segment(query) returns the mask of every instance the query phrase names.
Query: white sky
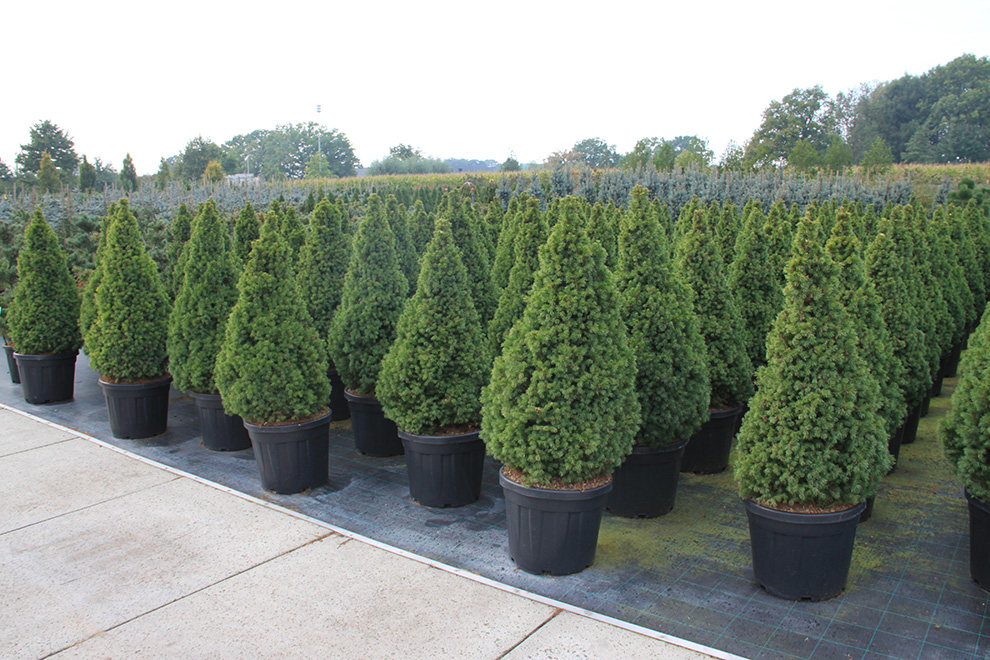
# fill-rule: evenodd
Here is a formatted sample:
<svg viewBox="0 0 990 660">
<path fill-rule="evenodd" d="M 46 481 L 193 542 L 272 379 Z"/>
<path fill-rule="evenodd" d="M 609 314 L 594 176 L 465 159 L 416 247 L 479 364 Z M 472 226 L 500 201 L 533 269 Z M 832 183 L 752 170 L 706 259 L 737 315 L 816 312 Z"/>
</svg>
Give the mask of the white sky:
<svg viewBox="0 0 990 660">
<path fill-rule="evenodd" d="M 731 139 L 742 145 L 755 131 L 768 104 L 795 89 L 821 85 L 831 96 L 870 81 L 888 81 L 909 73 L 917 76 L 962 54 L 990 55 L 990 0 L 839 0 L 828 2 L 714 0 L 697 2 L 496 0 L 492 2 L 423 0 L 230 2 L 176 0 L 167 2 L 15 1 L 0 12 L 0 44 L 7 59 L 0 80 L 0 157 L 10 168 L 32 125 L 47 118 L 69 133 L 78 154 L 112 163 L 118 169 L 129 151 L 140 175 L 156 172 L 160 157 L 177 154 L 197 134 L 221 144 L 235 135 L 282 124 L 314 120 L 346 134 L 363 166 L 387 155 L 390 146 L 406 142 L 429 156 L 504 160 L 511 152 L 522 162 L 538 161 L 585 138 L 599 137 L 627 153 L 641 137 L 695 135 L 706 138 L 718 159 Z"/>
</svg>

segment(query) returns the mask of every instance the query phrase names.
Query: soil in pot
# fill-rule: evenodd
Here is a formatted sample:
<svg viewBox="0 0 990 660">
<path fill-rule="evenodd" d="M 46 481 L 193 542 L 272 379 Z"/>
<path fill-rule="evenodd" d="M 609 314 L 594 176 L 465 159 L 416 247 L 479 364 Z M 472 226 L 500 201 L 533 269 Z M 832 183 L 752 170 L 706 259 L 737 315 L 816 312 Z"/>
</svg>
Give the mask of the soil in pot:
<svg viewBox="0 0 990 660">
<path fill-rule="evenodd" d="M 635 446 L 624 462 L 613 474 L 613 486 L 606 503 L 606 510 L 615 515 L 630 518 L 652 518 L 661 516 L 672 510 L 674 506 L 683 453 L 688 441 L 681 442 L 658 448 L 642 446 Z"/>
<path fill-rule="evenodd" d="M 434 436 L 417 435 L 398 431 L 404 447 L 411 499 L 422 505 L 436 508 L 461 506 L 469 504 L 479 499 L 482 486 L 482 476 L 485 458 L 485 446 L 478 431 L 463 434 Z"/>
</svg>

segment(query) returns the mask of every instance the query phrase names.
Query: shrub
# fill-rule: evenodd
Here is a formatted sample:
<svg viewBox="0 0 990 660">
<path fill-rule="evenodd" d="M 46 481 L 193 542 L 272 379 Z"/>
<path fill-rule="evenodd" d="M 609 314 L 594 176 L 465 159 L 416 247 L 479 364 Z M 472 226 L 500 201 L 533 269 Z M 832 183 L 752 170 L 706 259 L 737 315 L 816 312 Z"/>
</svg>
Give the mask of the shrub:
<svg viewBox="0 0 990 660">
<path fill-rule="evenodd" d="M 241 266 L 247 263 L 253 243 L 260 235 L 260 218 L 249 201 L 237 216 L 234 229 L 234 241 L 235 251 Z"/>
<path fill-rule="evenodd" d="M 107 214 L 101 219 L 97 247 L 94 257 L 94 268 L 87 279 L 81 296 L 79 322 L 80 332 L 84 342 L 83 350 L 89 355 L 93 352 L 89 336 L 89 329 L 96 317 L 97 312 L 96 301 L 96 292 L 102 279 L 103 267 L 102 269 L 103 255 L 106 249 L 108 227 L 116 216 L 117 212 L 116 201 L 109 208 Z"/>
<path fill-rule="evenodd" d="M 395 252 L 393 235 L 386 219 L 384 206 L 377 194 L 371 194 L 367 201 L 367 211 L 359 226 L 353 241 L 350 259 L 342 290 L 341 301 L 334 315 L 329 336 L 329 349 L 334 362 L 347 389 L 359 395 L 374 396 L 382 359 L 394 340 L 396 324 L 407 296 L 408 283 L 400 268 Z"/>
<path fill-rule="evenodd" d="M 442 217 L 437 222 L 433 236 L 422 259 L 416 293 L 405 305 L 397 324 L 396 339 L 383 360 L 377 390 L 385 414 L 403 430 L 414 434 L 429 435 L 441 433 L 449 427 L 480 423 L 480 392 L 487 376 L 488 361 L 483 351 L 478 350 L 482 337 L 478 317 L 469 293 L 467 274 L 453 240 L 450 223 Z"/>
<path fill-rule="evenodd" d="M 818 223 L 806 217 L 799 225 L 787 270 L 784 306 L 773 325 L 767 344 L 767 366 L 758 372 L 758 386 L 739 432 L 735 475 L 742 497 L 773 507 L 809 505 L 828 508 L 860 503 L 872 492 L 890 464 L 884 420 L 876 414 L 879 406 L 876 382 L 872 379 L 858 349 L 854 328 L 837 295 L 836 267 L 822 248 Z"/>
<path fill-rule="evenodd" d="M 482 323 L 487 324 L 493 316 L 497 302 L 491 280 L 489 254 L 485 247 L 481 237 L 482 229 L 476 215 L 467 207 L 469 203 L 456 193 L 447 193 L 438 212 L 438 217 L 445 217 L 450 221 L 455 241 L 458 247 L 468 274 L 472 298 Z"/>
<path fill-rule="evenodd" d="M 385 205 L 387 218 L 395 240 L 395 249 L 400 268 L 407 279 L 409 292 L 414 292 L 418 277 L 419 262 L 418 257 L 409 235 L 406 220 L 406 208 L 400 204 L 395 196 L 391 194 L 387 196 Z"/>
<path fill-rule="evenodd" d="M 300 420 L 316 416 L 326 405 L 330 392 L 325 353 L 297 289 L 289 245 L 274 223 L 268 222 L 263 227 L 238 283 L 238 297 L 230 314 L 215 369 L 215 381 L 227 412 L 253 423 L 275 423 Z"/>
<path fill-rule="evenodd" d="M 350 244 L 342 229 L 342 221 L 340 208 L 324 197 L 317 203 L 310 220 L 310 229 L 300 255 L 299 282 L 300 293 L 321 342 L 327 343 L 333 316 L 340 302 L 350 251 Z"/>
<path fill-rule="evenodd" d="M 754 370 L 766 363 L 766 336 L 782 304 L 783 272 L 778 273 L 771 265 L 768 236 L 765 232 L 765 218 L 757 203 L 747 215 L 734 246 L 734 256 L 728 269 L 728 286 L 736 297 L 743 322 L 742 331 L 744 344 Z"/>
<path fill-rule="evenodd" d="M 706 351 L 698 319 L 691 302 L 691 292 L 672 269 L 667 237 L 647 199 L 645 187 L 637 186 L 633 191 L 628 209 L 621 218 L 618 240 L 618 270 L 616 278 L 621 318 L 625 321 L 637 368 L 636 389 L 641 410 L 642 421 L 635 444 L 659 447 L 687 439 L 697 431 L 707 419 L 710 391 L 706 363 Z"/>
<path fill-rule="evenodd" d="M 41 209 L 37 209 L 26 229 L 17 265 L 18 277 L 13 296 L 12 313 L 9 319 L 12 342 L 17 351 L 24 354 L 48 354 L 73 352 L 79 349 L 82 343 L 79 327 L 80 300 L 76 284 L 69 271 L 66 254 L 59 245 L 55 232 L 44 219 Z"/>
<path fill-rule="evenodd" d="M 587 237 L 577 198 L 567 198 L 561 206 L 561 215 L 540 255 L 540 263 L 523 317 L 507 335 L 501 355 L 495 359 L 491 380 L 482 393 L 482 434 L 491 455 L 509 468 L 521 472 L 526 484 L 574 483 L 611 472 L 629 454 L 641 418 L 635 390 L 635 363 L 619 313 L 617 297 L 611 274 L 605 266 L 605 250 Z"/>
<path fill-rule="evenodd" d="M 154 263 L 147 253 L 139 233 L 136 218 L 131 212 L 126 197 L 117 202 L 116 212 L 107 229 L 106 245 L 100 260 L 101 280 L 95 294 L 96 315 L 85 337 L 92 365 L 107 382 L 132 382 L 165 376 L 167 365 L 166 343 L 167 337 L 168 299 Z"/>
<path fill-rule="evenodd" d="M 174 299 L 181 281 L 182 266 L 180 262 L 183 249 L 190 236 L 192 216 L 184 202 L 179 205 L 170 227 L 166 252 L 167 256 L 166 287 L 170 298 Z"/>
<path fill-rule="evenodd" d="M 220 217 L 214 201 L 210 199 L 202 205 L 192 224 L 190 237 L 184 249 L 183 261 L 185 268 L 169 320 L 168 349 L 170 368 L 176 386 L 179 390 L 213 394 L 217 390 L 214 380 L 215 361 L 223 339 L 228 317 L 237 295 L 236 285 L 237 277 L 234 260 L 228 250 L 225 233 L 226 225 Z"/>
</svg>

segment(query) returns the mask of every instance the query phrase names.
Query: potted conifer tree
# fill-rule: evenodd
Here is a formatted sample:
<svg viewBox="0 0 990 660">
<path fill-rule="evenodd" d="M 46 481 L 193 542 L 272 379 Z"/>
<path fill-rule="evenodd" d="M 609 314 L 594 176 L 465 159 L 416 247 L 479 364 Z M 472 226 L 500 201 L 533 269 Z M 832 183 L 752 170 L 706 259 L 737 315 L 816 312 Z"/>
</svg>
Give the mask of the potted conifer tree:
<svg viewBox="0 0 990 660">
<path fill-rule="evenodd" d="M 3 340 L 3 346 L 6 357 L 9 372 L 12 384 L 20 384 L 20 377 L 16 361 L 14 357 L 14 348 L 10 338 L 9 321 L 13 291 L 11 288 L 6 288 L 0 295 L 0 334 Z"/>
<path fill-rule="evenodd" d="M 241 416 L 251 438 L 263 488 L 278 493 L 295 493 L 324 484 L 328 476 L 330 412 L 326 405 L 330 393 L 325 352 L 297 288 L 289 243 L 280 233 L 277 223 L 266 222 L 238 282 L 238 298 L 231 311 L 215 366 L 214 379 L 228 414 Z"/>
<path fill-rule="evenodd" d="M 403 446 L 394 421 L 384 415 L 376 390 L 382 359 L 395 339 L 395 326 L 407 296 L 408 282 L 401 270 L 395 253 L 393 236 L 385 215 L 384 205 L 375 193 L 367 199 L 367 209 L 354 238 L 340 303 L 334 315 L 329 336 L 330 353 L 345 385 L 345 396 L 350 406 L 355 443 L 358 451 L 369 456 L 384 457 L 403 453 Z"/>
<path fill-rule="evenodd" d="M 946 456 L 954 466 L 957 476 L 964 485 L 968 505 L 970 528 L 970 575 L 985 590 L 990 591 L 990 435 L 986 431 L 986 421 L 990 410 L 990 312 L 985 311 L 981 321 L 974 333 L 969 338 L 968 349 L 962 356 L 958 372 L 959 380 L 951 399 L 951 407 L 939 428 Z"/>
<path fill-rule="evenodd" d="M 758 386 L 739 432 L 735 476 L 749 516 L 754 577 L 769 593 L 783 598 L 820 600 L 835 596 L 844 588 L 850 564 L 857 522 L 865 506 L 865 499 L 891 465 L 884 421 L 879 414 L 878 388 L 858 350 L 856 331 L 838 297 L 836 267 L 822 247 L 819 222 L 806 216 L 799 224 L 787 270 L 783 306 L 768 336 L 767 365 L 757 375 Z"/>
<path fill-rule="evenodd" d="M 588 238 L 578 198 L 568 197 L 559 206 L 560 217 L 540 253 L 540 265 L 522 318 L 510 329 L 482 395 L 482 437 L 491 455 L 504 464 L 499 478 L 505 494 L 510 554 L 519 567 L 528 572 L 562 575 L 577 572 L 593 563 L 601 517 L 611 485 L 611 473 L 629 453 L 641 419 L 635 389 L 635 362 L 620 314 L 612 275 L 605 265 L 605 249 Z"/>
<path fill-rule="evenodd" d="M 300 254 L 299 283 L 300 292 L 320 339 L 324 344 L 328 343 L 332 319 L 341 299 L 343 283 L 349 259 L 350 245 L 347 235 L 343 232 L 341 210 L 327 198 L 322 198 L 316 205 L 310 220 L 310 228 Z M 331 385 L 330 406 L 333 421 L 348 419 L 351 414 L 344 394 L 344 385 L 328 351 L 328 375 Z"/>
<path fill-rule="evenodd" d="M 113 436 L 123 438 L 147 438 L 166 431 L 171 375 L 167 373 L 167 324 L 169 303 L 155 264 L 147 253 L 138 229 L 136 218 L 130 211 L 127 199 L 123 197 L 116 205 L 116 213 L 107 219 L 106 242 L 98 265 L 100 280 L 94 296 L 95 314 L 85 338 L 91 365 L 101 374 L 100 385 L 105 395 Z"/>
<path fill-rule="evenodd" d="M 39 208 L 25 230 L 24 240 L 18 259 L 18 278 L 14 291 L 10 330 L 25 400 L 34 404 L 64 401 L 72 398 L 76 358 L 82 342 L 79 326 L 79 296 L 77 286 L 69 270 L 67 259 L 52 228 L 44 219 Z"/>
<path fill-rule="evenodd" d="M 672 269 L 667 238 L 647 198 L 647 189 L 639 185 L 633 190 L 628 209 L 621 218 L 618 242 L 618 263 L 617 284 L 621 316 L 625 321 L 637 368 L 636 387 L 642 419 L 632 452 L 615 472 L 607 507 L 610 512 L 625 517 L 656 517 L 669 512 L 674 506 L 682 455 L 690 437 L 699 430 L 708 417 L 709 393 L 705 348 L 689 290 Z"/>
<path fill-rule="evenodd" d="M 219 215 L 214 201 L 210 199 L 201 206 L 191 225 L 190 235 L 183 252 L 184 273 L 175 272 L 178 282 L 176 298 L 169 318 L 168 349 L 170 368 L 176 388 L 190 393 L 196 407 L 204 447 L 216 451 L 236 451 L 250 447 L 250 439 L 240 417 L 226 414 L 214 380 L 215 362 L 224 334 L 228 317 L 237 295 L 236 286 L 237 279 L 235 263 L 229 250 L 225 224 Z"/>
<path fill-rule="evenodd" d="M 396 339 L 383 360 L 377 390 L 386 416 L 395 421 L 404 444 L 411 498 L 420 503 L 431 507 L 460 506 L 477 500 L 480 495 L 486 447 L 479 437 L 480 419 L 480 392 L 487 376 L 488 361 L 485 352 L 479 350 L 483 336 L 470 294 L 467 273 L 454 242 L 449 221 L 439 217 L 431 240 L 421 261 L 416 293 L 405 305 L 397 324 Z"/>
<path fill-rule="evenodd" d="M 717 473 L 726 470 L 739 414 L 753 391 L 753 368 L 746 350 L 743 332 L 744 325 L 734 294 L 727 284 L 724 263 L 707 212 L 702 205 L 677 223 L 690 222 L 690 227 L 683 228 L 675 247 L 675 265 L 695 294 L 695 310 L 699 317 L 708 355 L 707 365 L 711 388 L 708 420 L 687 444 L 681 466 L 681 471 L 704 474 Z"/>
</svg>

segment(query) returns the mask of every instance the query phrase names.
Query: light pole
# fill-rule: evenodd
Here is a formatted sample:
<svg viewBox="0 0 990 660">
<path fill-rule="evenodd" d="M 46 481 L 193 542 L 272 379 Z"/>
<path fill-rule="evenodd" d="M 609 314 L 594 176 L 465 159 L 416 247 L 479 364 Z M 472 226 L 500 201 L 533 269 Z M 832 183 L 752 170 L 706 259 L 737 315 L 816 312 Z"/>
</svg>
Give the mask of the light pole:
<svg viewBox="0 0 990 660">
<path fill-rule="evenodd" d="M 316 108 L 318 116 L 318 146 L 319 164 L 319 168 L 320 176 L 323 177 L 322 161 L 323 157 L 321 145 L 321 136 L 322 132 L 320 123 L 319 122 L 319 115 L 321 111 L 321 105 L 317 104 Z"/>
</svg>

